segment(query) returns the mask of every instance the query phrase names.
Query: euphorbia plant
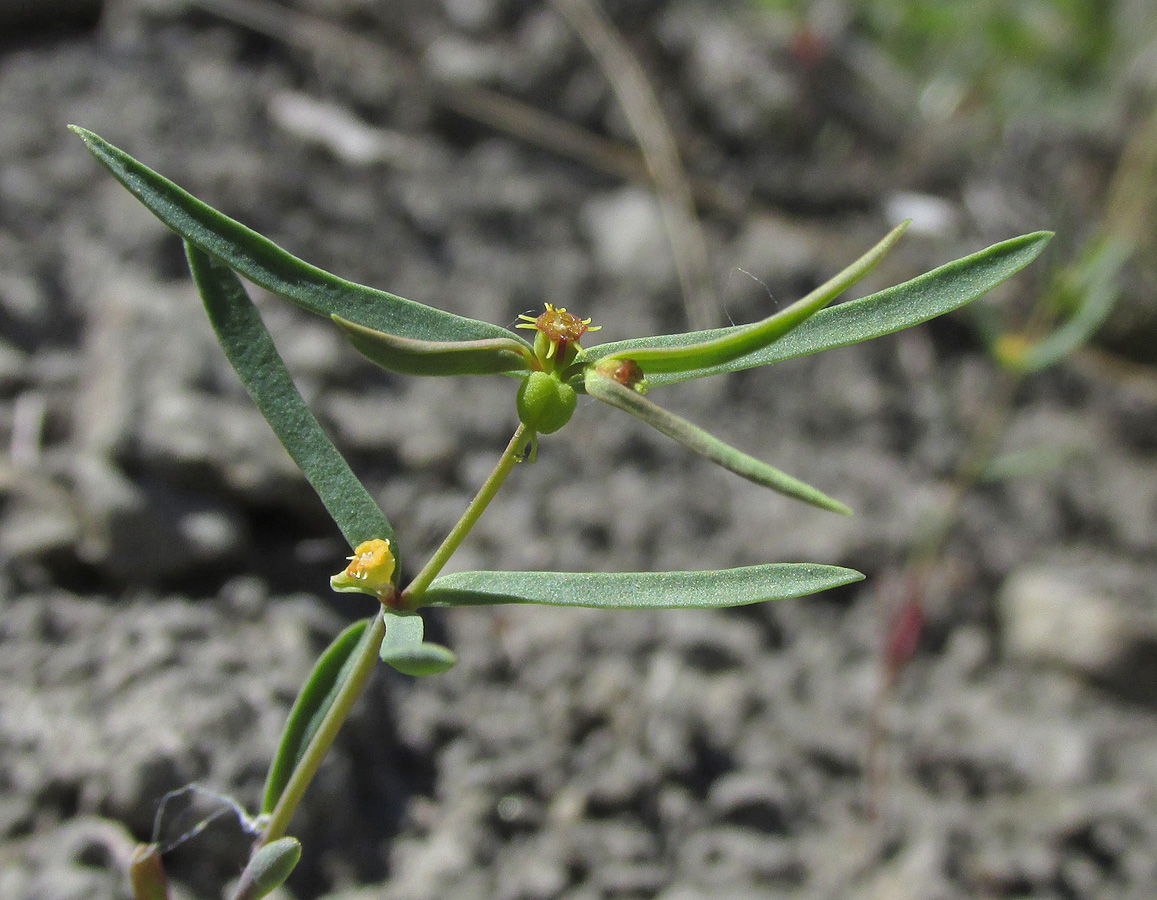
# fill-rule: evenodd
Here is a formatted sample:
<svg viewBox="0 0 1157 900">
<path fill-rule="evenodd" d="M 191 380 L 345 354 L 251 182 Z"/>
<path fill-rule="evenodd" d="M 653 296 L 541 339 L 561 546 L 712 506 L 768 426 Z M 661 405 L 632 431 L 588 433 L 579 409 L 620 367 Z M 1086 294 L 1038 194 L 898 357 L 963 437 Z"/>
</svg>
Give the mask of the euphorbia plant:
<svg viewBox="0 0 1157 900">
<path fill-rule="evenodd" d="M 343 280 L 294 257 L 265 238 L 209 207 L 91 132 L 74 128 L 100 162 L 149 209 L 183 238 L 191 271 L 221 345 L 256 404 L 322 500 L 354 551 L 346 566 L 330 580 L 334 590 L 364 593 L 377 601 L 371 614 L 346 629 L 323 654 L 296 701 L 268 775 L 259 822 L 259 838 L 237 897 L 258 898 L 285 879 L 301 848 L 284 836 L 296 806 L 378 659 L 411 676 L 436 674 L 455 664 L 451 650 L 423 640 L 422 607 L 525 603 L 612 608 L 725 607 L 807 595 L 862 579 L 852 569 L 808 563 L 773 563 L 716 571 L 601 573 L 475 571 L 442 575 L 442 570 L 519 461 L 535 459 L 538 437 L 565 428 L 582 393 L 634 416 L 742 478 L 829 511 L 850 513 L 843 503 L 734 447 L 652 402 L 648 390 L 684 380 L 738 371 L 886 335 L 963 306 L 1024 267 L 1039 254 L 1050 235 L 1040 232 L 1007 240 L 887 290 L 833 307 L 832 301 L 866 274 L 898 239 L 906 226 L 900 225 L 849 267 L 789 307 L 754 324 L 581 346 L 599 326 L 551 303 L 516 326 L 534 333 L 528 342 L 518 332 L 437 309 Z M 333 320 L 359 352 L 389 371 L 422 376 L 504 375 L 519 380 L 514 406 L 519 423 L 494 469 L 441 545 L 412 579 L 402 584 L 398 542 L 390 523 L 307 408 L 237 273 L 310 311 Z M 134 883 L 139 899 L 165 897 L 157 854 L 144 849 Z"/>
</svg>

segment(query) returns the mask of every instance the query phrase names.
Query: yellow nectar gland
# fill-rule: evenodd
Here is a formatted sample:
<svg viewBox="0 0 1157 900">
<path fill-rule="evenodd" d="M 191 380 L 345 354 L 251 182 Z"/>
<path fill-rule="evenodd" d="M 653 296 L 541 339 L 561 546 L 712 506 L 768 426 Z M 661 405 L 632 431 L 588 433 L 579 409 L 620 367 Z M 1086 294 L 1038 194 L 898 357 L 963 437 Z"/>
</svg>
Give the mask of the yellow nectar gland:
<svg viewBox="0 0 1157 900">
<path fill-rule="evenodd" d="M 568 344 L 573 344 L 577 347 L 580 339 L 586 332 L 599 330 L 602 326 L 591 326 L 591 318 L 581 319 L 561 307 L 557 308 L 546 302 L 544 312 L 535 318 L 523 314 L 518 317 L 525 321 L 515 327 L 539 331 L 549 342 L 549 347 L 546 352 L 545 359 L 564 356 Z"/>
<path fill-rule="evenodd" d="M 390 541 L 383 539 L 372 539 L 358 545 L 345 570 L 331 579 L 331 586 L 337 591 L 356 591 L 375 594 L 380 597 L 393 594 L 395 589 L 392 580 L 396 565 L 396 560 L 390 548 Z"/>
</svg>

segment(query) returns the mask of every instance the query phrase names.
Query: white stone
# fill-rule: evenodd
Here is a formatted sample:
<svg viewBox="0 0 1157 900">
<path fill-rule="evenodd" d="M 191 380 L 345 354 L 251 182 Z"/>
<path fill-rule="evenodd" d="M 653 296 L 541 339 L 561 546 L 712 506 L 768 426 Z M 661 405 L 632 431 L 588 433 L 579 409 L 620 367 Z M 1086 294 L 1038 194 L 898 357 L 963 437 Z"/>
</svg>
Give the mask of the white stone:
<svg viewBox="0 0 1157 900">
<path fill-rule="evenodd" d="M 1006 651 L 1014 658 L 1071 667 L 1090 674 L 1105 674 L 1124 652 L 1129 630 L 1121 605 L 1076 571 L 1050 568 L 1023 570 L 1014 574 L 1006 581 L 999 599 Z"/>
</svg>

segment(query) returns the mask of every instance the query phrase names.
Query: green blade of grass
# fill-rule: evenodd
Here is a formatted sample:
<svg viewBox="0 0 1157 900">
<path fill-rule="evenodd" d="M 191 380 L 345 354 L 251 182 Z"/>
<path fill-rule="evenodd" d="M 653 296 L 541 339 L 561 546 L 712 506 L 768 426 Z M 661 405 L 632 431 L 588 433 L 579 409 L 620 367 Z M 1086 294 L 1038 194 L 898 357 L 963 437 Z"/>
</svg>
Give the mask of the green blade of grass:
<svg viewBox="0 0 1157 900">
<path fill-rule="evenodd" d="M 398 554 L 393 530 L 384 513 L 359 481 L 301 397 L 258 312 L 236 275 L 228 266 L 186 242 L 186 251 L 191 271 L 221 345 L 258 408 L 296 464 L 300 467 L 352 548 L 375 537 L 389 540 Z"/>
</svg>

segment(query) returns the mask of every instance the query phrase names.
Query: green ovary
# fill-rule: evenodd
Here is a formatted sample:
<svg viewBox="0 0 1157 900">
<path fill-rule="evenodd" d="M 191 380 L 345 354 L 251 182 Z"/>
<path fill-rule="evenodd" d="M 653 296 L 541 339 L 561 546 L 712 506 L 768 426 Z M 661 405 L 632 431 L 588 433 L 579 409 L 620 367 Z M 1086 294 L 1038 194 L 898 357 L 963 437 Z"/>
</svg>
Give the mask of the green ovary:
<svg viewBox="0 0 1157 900">
<path fill-rule="evenodd" d="M 520 420 L 527 429 L 542 434 L 550 434 L 562 428 L 571 418 L 577 404 L 577 396 L 574 388 L 561 382 L 550 374 L 543 372 L 531 372 L 523 382 L 517 396 L 517 407 Z"/>
</svg>

